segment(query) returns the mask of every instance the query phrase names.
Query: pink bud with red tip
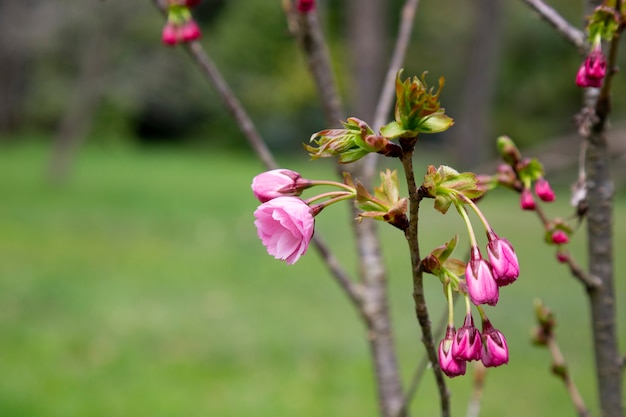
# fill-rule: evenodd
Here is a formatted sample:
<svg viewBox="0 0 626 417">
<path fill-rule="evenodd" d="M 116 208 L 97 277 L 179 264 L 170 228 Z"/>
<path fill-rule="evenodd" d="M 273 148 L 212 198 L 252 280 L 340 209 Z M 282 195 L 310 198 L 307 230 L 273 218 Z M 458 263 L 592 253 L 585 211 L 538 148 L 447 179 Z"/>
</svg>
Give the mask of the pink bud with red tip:
<svg viewBox="0 0 626 417">
<path fill-rule="evenodd" d="M 535 193 L 542 201 L 547 202 L 551 202 L 555 200 L 555 195 L 553 191 L 550 186 L 549 182 L 543 178 L 539 178 L 535 184 Z"/>
<path fill-rule="evenodd" d="M 454 326 L 448 325 L 445 336 L 440 342 L 438 352 L 439 364 L 443 372 L 449 377 L 453 377 L 466 374 L 466 362 L 463 360 L 457 360 L 452 353 L 452 348 L 455 337 L 455 330 Z"/>
<path fill-rule="evenodd" d="M 299 12 L 303 13 L 307 13 L 311 11 L 315 8 L 315 0 L 297 0 L 297 2 L 296 7 Z"/>
<path fill-rule="evenodd" d="M 465 275 L 468 292 L 470 299 L 475 305 L 484 304 L 488 304 L 494 306 L 497 304 L 499 296 L 499 288 L 493 276 L 490 263 L 483 259 L 478 247 L 474 246 L 471 249 L 471 255 L 466 267 Z"/>
<path fill-rule="evenodd" d="M 464 324 L 456 333 L 452 347 L 452 355 L 459 361 L 472 361 L 481 359 L 482 350 L 482 344 L 480 332 L 476 328 L 471 313 L 468 313 L 465 318 Z"/>
<path fill-rule="evenodd" d="M 514 249 L 508 240 L 498 237 L 492 229 L 487 233 L 488 241 L 487 250 L 493 276 L 498 286 L 504 286 L 510 284 L 516 280 L 519 275 L 519 263 Z"/>
<path fill-rule="evenodd" d="M 481 360 L 485 367 L 496 367 L 508 363 L 509 357 L 508 347 L 504 335 L 498 330 L 493 327 L 488 319 L 483 319 L 482 340 L 483 346 Z"/>
<path fill-rule="evenodd" d="M 186 21 L 180 29 L 180 37 L 183 42 L 188 42 L 196 40 L 201 37 L 201 32 L 199 27 L 196 22 L 192 19 Z"/>
<path fill-rule="evenodd" d="M 302 179 L 301 175 L 297 172 L 285 169 L 277 169 L 264 172 L 254 177 L 251 187 L 256 198 L 261 202 L 265 202 L 277 197 L 284 196 L 296 196 L 300 195 L 303 189 L 308 188 L 311 184 L 311 180 Z"/>
<path fill-rule="evenodd" d="M 606 65 L 607 67 L 606 59 L 601 48 L 600 42 L 597 42 L 577 72 L 576 83 L 579 87 L 593 87 L 598 88 L 602 86 L 602 82 L 606 74 Z"/>
<path fill-rule="evenodd" d="M 569 238 L 566 232 L 562 230 L 557 230 L 552 233 L 551 238 L 553 243 L 559 245 L 568 243 L 569 239 Z"/>
<path fill-rule="evenodd" d="M 178 42 L 177 31 L 177 27 L 172 23 L 168 22 L 163 28 L 162 33 L 162 43 L 166 45 L 170 45 L 170 46 L 174 45 Z"/>
<path fill-rule="evenodd" d="M 526 188 L 524 188 L 521 194 L 520 199 L 520 205 L 523 210 L 535 210 L 536 206 L 535 202 L 530 189 Z"/>
</svg>

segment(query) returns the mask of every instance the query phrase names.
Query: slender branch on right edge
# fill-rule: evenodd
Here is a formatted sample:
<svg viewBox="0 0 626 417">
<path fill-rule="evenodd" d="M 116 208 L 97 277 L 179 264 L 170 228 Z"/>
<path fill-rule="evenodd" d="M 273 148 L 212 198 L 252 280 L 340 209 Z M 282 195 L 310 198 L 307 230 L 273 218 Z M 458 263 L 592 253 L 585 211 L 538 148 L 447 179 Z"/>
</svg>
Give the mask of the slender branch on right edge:
<svg viewBox="0 0 626 417">
<path fill-rule="evenodd" d="M 569 23 L 554 9 L 541 0 L 522 0 L 540 15 L 539 16 L 552 26 L 568 41 L 574 46 L 576 47 L 581 54 L 587 54 L 589 49 L 584 32 Z"/>
</svg>

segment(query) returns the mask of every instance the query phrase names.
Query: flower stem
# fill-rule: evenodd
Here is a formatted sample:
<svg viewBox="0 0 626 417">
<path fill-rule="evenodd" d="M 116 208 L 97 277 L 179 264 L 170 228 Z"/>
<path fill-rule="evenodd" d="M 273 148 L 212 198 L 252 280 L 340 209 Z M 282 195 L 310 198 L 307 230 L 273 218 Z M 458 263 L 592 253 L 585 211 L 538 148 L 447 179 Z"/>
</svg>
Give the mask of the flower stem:
<svg viewBox="0 0 626 417">
<path fill-rule="evenodd" d="M 471 245 L 472 247 L 476 247 L 477 245 L 477 241 L 470 221 L 467 213 L 464 207 L 460 204 L 456 202 L 455 201 L 455 206 L 457 210 L 463 219 L 467 227 Z"/>
<path fill-rule="evenodd" d="M 472 200 L 463 194 L 461 193 L 456 194 L 464 201 L 468 204 L 477 215 L 481 221 L 487 231 L 488 231 L 492 230 L 487 220 L 480 209 L 477 206 Z"/>
<path fill-rule="evenodd" d="M 352 192 L 354 192 L 354 188 L 349 186 L 346 184 L 340 182 L 327 180 L 311 180 L 310 182 L 311 186 L 322 185 L 334 186 L 345 189 L 346 190 Z"/>
</svg>

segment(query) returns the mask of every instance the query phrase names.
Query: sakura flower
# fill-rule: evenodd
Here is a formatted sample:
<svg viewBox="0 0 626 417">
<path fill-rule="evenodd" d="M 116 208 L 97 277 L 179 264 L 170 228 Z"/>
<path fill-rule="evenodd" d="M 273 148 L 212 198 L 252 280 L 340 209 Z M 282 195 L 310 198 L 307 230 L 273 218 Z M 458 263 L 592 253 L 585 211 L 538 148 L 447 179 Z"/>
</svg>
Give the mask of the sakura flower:
<svg viewBox="0 0 626 417">
<path fill-rule="evenodd" d="M 257 228 L 258 235 L 269 254 L 289 264 L 295 263 L 306 251 L 312 238 L 314 230 L 314 218 L 309 206 L 300 198 L 285 196 L 287 197 L 278 197 L 261 204 L 254 213 L 256 219 L 254 223 Z"/>
<path fill-rule="evenodd" d="M 549 182 L 543 178 L 539 178 L 535 184 L 535 193 L 542 201 L 547 202 L 551 202 L 555 200 L 555 195 L 553 191 L 550 186 Z"/>
<path fill-rule="evenodd" d="M 265 202 L 277 197 L 284 196 L 299 196 L 302 190 L 310 185 L 310 181 L 302 179 L 300 173 L 285 169 L 277 169 L 264 172 L 254 177 L 252 184 L 252 189 L 255 196 L 260 202 Z"/>
<path fill-rule="evenodd" d="M 508 363 L 509 357 L 508 347 L 504 335 L 498 330 L 493 327 L 488 319 L 484 319 L 482 332 L 483 346 L 481 360 L 485 367 L 496 367 Z"/>
<path fill-rule="evenodd" d="M 484 304 L 488 304 L 494 306 L 498 303 L 499 291 L 498 286 L 493 276 L 489 262 L 483 259 L 478 247 L 475 246 L 471 248 L 471 255 L 470 260 L 467 264 L 465 274 L 468 291 L 471 300 L 475 305 Z"/>
<path fill-rule="evenodd" d="M 438 351 L 439 364 L 443 372 L 449 377 L 453 377 L 466 374 L 466 362 L 463 360 L 458 360 L 453 356 L 452 349 L 455 337 L 455 330 L 453 326 L 449 325 L 446 332 L 444 339 L 441 340 Z"/>
<path fill-rule="evenodd" d="M 452 345 L 452 354 L 455 359 L 467 361 L 477 360 L 481 359 L 481 350 L 482 346 L 481 335 L 474 325 L 472 314 L 468 313 L 465 318 L 464 324 L 457 332 Z"/>
<path fill-rule="evenodd" d="M 498 237 L 491 229 L 487 234 L 488 240 L 487 251 L 492 270 L 493 276 L 498 286 L 504 286 L 514 282 L 519 275 L 519 263 L 514 249 L 508 240 Z"/>
</svg>

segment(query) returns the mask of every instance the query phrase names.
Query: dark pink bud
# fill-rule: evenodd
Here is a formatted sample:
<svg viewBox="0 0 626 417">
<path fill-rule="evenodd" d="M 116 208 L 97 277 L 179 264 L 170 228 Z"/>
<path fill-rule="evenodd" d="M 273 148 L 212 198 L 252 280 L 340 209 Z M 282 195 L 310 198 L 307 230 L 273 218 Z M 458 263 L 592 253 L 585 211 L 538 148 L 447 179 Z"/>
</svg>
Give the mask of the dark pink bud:
<svg viewBox="0 0 626 417">
<path fill-rule="evenodd" d="M 581 87 L 593 87 L 597 88 L 601 87 L 603 79 L 606 75 L 606 59 L 599 44 L 598 44 L 589 54 L 579 69 L 576 78 L 576 84 Z"/>
<path fill-rule="evenodd" d="M 201 0 L 184 0 L 184 5 L 188 7 L 193 7 L 200 3 Z"/>
<path fill-rule="evenodd" d="M 439 364 L 443 372 L 449 377 L 453 377 L 466 374 L 466 362 L 463 360 L 456 360 L 452 353 L 452 348 L 455 337 L 455 327 L 448 325 L 444 339 L 440 341 L 438 352 L 439 360 Z"/>
<path fill-rule="evenodd" d="M 539 178 L 535 184 L 535 193 L 542 201 L 547 202 L 551 202 L 555 200 L 555 195 L 553 191 L 550 186 L 549 182 L 543 178 Z"/>
<path fill-rule="evenodd" d="M 508 240 L 498 237 L 492 230 L 487 233 L 488 241 L 487 250 L 489 259 L 492 269 L 493 276 L 498 286 L 504 286 L 514 282 L 519 275 L 519 263 L 514 249 Z"/>
<path fill-rule="evenodd" d="M 454 358 L 458 360 L 471 361 L 481 359 L 482 352 L 481 350 L 482 346 L 481 335 L 474 325 L 474 322 L 471 313 L 467 313 L 463 326 L 457 331 L 452 347 L 452 354 Z"/>
<path fill-rule="evenodd" d="M 526 188 L 525 187 L 522 191 L 520 198 L 520 205 L 523 210 L 535 210 L 536 206 L 535 202 L 530 189 Z"/>
<path fill-rule="evenodd" d="M 563 263 L 564 263 L 568 262 L 569 258 L 569 255 L 565 252 L 558 251 L 556 255 L 558 262 Z"/>
<path fill-rule="evenodd" d="M 162 31 L 162 43 L 166 45 L 175 45 L 177 42 L 177 27 L 172 23 L 167 22 Z"/>
<path fill-rule="evenodd" d="M 251 187 L 255 196 L 259 201 L 264 202 L 282 196 L 297 196 L 301 194 L 302 190 L 310 186 L 311 181 L 303 179 L 299 173 L 285 169 L 277 169 L 264 172 L 254 177 Z"/>
<path fill-rule="evenodd" d="M 201 38 L 201 32 L 199 27 L 193 19 L 189 20 L 182 26 L 180 34 L 181 40 L 184 42 L 189 42 Z"/>
<path fill-rule="evenodd" d="M 488 319 L 483 319 L 482 340 L 483 347 L 481 359 L 484 366 L 487 367 L 496 367 L 508 363 L 509 357 L 508 347 L 504 335 L 492 326 Z"/>
<path fill-rule="evenodd" d="M 484 304 L 488 304 L 494 306 L 498 303 L 499 291 L 498 286 L 492 274 L 491 265 L 487 261 L 483 259 L 478 247 L 471 247 L 471 255 L 470 260 L 467 264 L 465 274 L 468 291 L 471 300 L 475 305 Z"/>
<path fill-rule="evenodd" d="M 552 233 L 552 234 L 551 238 L 553 243 L 559 245 L 568 243 L 569 239 L 567 233 L 562 230 L 557 230 Z"/>
<path fill-rule="evenodd" d="M 299 12 L 303 13 L 307 13 L 311 11 L 315 8 L 315 0 L 297 0 L 297 4 L 296 7 Z"/>
</svg>

